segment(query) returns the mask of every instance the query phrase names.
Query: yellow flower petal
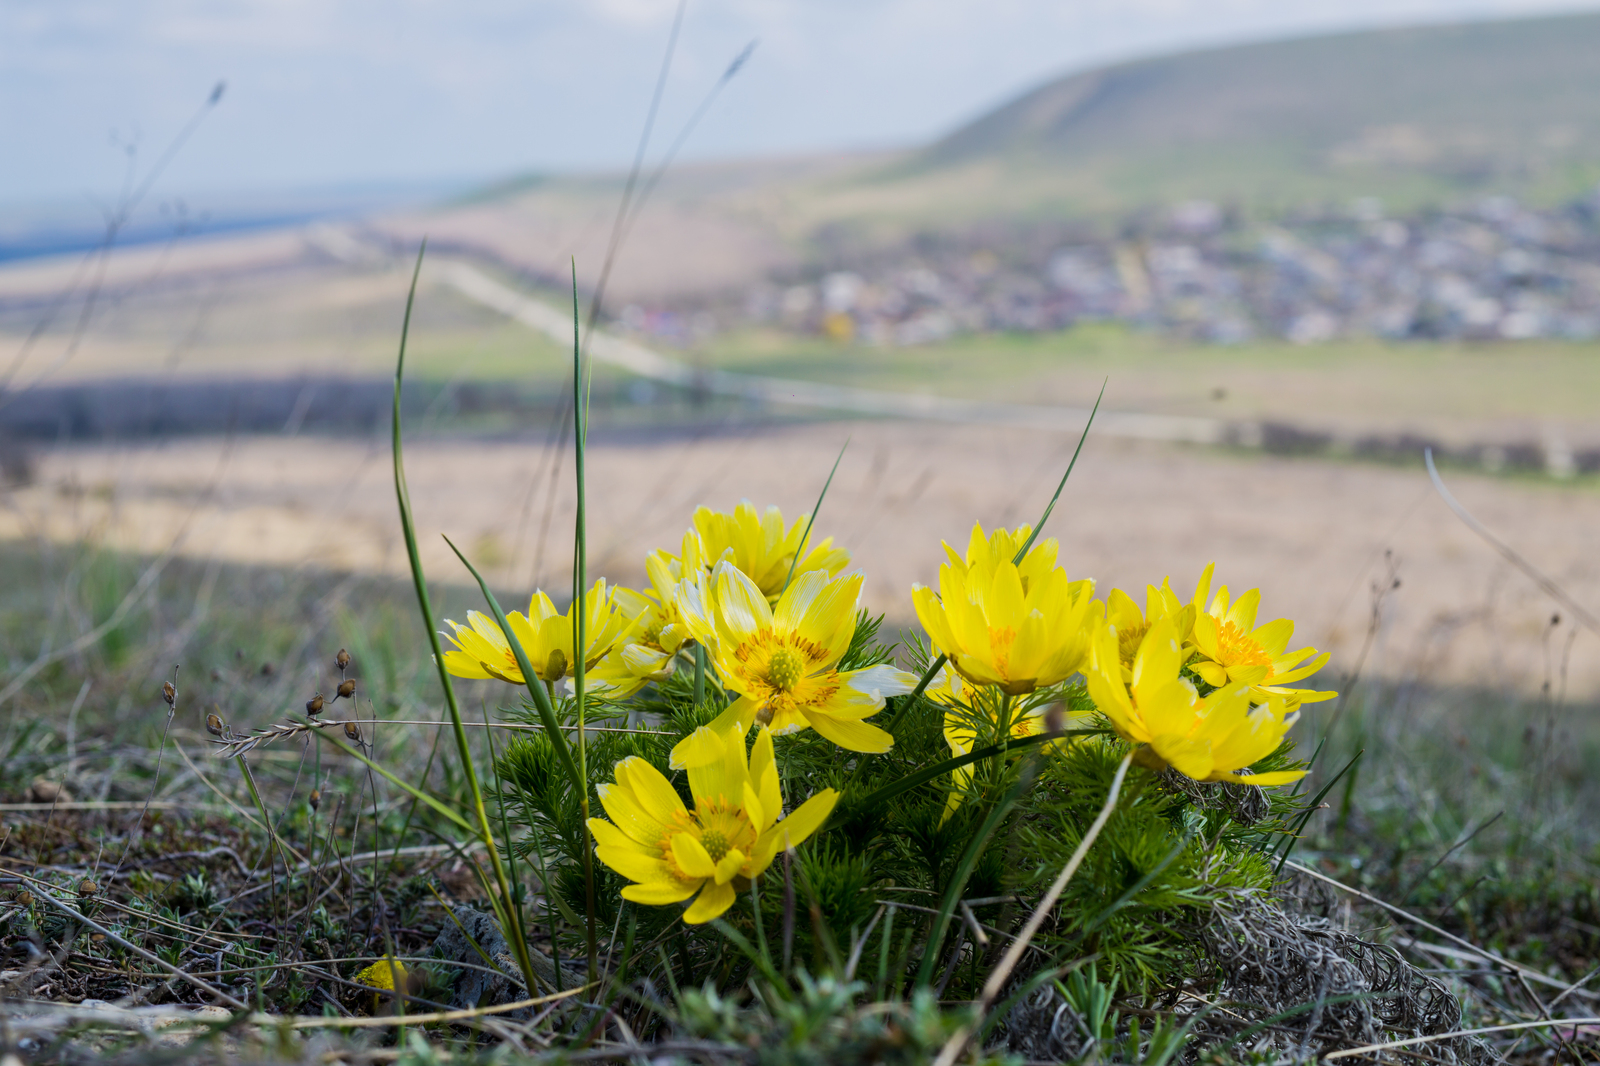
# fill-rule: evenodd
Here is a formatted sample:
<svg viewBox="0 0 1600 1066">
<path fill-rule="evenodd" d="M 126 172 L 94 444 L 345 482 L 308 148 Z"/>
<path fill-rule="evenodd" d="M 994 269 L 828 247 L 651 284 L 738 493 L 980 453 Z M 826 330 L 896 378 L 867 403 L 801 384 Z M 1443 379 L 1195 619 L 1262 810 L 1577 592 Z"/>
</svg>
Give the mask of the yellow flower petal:
<svg viewBox="0 0 1600 1066">
<path fill-rule="evenodd" d="M 683 920 L 688 924 L 702 924 L 721 916 L 734 902 L 736 894 L 731 884 L 719 884 L 708 880 L 699 896 L 684 913 Z"/>
<path fill-rule="evenodd" d="M 808 710 L 802 709 L 802 713 L 811 726 L 820 734 L 846 750 L 872 754 L 880 754 L 891 749 L 894 742 L 893 736 L 885 731 L 862 721 L 851 721 Z"/>
<path fill-rule="evenodd" d="M 721 885 L 729 883 L 733 878 L 741 873 L 747 861 L 747 856 L 737 848 L 732 848 L 717 862 L 714 879 L 716 884 Z"/>
<path fill-rule="evenodd" d="M 702 883 L 695 881 L 685 883 L 671 880 L 625 885 L 621 890 L 621 896 L 630 901 L 648 905 L 661 906 L 683 901 L 693 895 Z"/>
<path fill-rule="evenodd" d="M 757 846 L 757 854 L 766 856 L 768 862 L 777 851 L 796 847 L 823 825 L 837 803 L 840 794 L 834 789 L 822 789 L 798 808 L 772 826 L 762 834 Z"/>
<path fill-rule="evenodd" d="M 665 821 L 669 821 L 675 816 L 687 812 L 675 789 L 664 775 L 646 760 L 635 756 L 623 760 L 617 764 L 616 770 L 619 782 L 625 781 L 642 806 L 647 810 L 660 813 Z"/>
<path fill-rule="evenodd" d="M 687 877 L 700 878 L 710 878 L 715 874 L 716 865 L 700 841 L 688 832 L 681 832 L 671 837 L 671 854 L 678 867 Z"/>
</svg>

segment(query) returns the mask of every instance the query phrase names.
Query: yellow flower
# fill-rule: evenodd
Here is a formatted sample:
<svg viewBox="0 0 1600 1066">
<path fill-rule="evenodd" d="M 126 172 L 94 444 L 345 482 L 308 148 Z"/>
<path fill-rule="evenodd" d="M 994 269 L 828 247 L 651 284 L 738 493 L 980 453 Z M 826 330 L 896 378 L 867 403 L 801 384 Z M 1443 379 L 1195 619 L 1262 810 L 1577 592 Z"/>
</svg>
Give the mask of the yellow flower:
<svg viewBox="0 0 1600 1066">
<path fill-rule="evenodd" d="M 744 732 L 736 727 L 718 733 L 701 726 L 694 737 L 703 748 L 716 750 L 719 757 L 687 771 L 695 810 L 687 810 L 666 777 L 644 760 L 633 756 L 615 765 L 615 784 L 598 786 L 599 797 L 610 821 L 592 817 L 587 823 L 597 843 L 596 857 L 633 883 L 621 889 L 623 898 L 643 904 L 664 905 L 698 897 L 682 916 L 688 924 L 704 923 L 721 915 L 733 903 L 736 894 L 770 865 L 779 850 L 797 845 L 822 826 L 840 795 L 833 789 L 822 789 L 786 817 L 780 818 L 783 805 L 770 730 L 761 730 L 746 761 Z"/>
<path fill-rule="evenodd" d="M 881 753 L 893 745 L 892 735 L 862 720 L 882 710 L 886 697 L 910 692 L 918 679 L 887 665 L 844 671 L 836 669 L 854 634 L 861 575 L 833 578 L 820 569 L 798 575 L 773 608 L 753 581 L 725 559 L 705 583 L 684 582 L 679 589 L 680 608 L 692 634 L 707 648 L 723 686 L 740 695 L 710 726 L 719 733 L 736 723 L 745 728 L 759 722 L 780 736 L 813 728 L 839 746 L 856 752 Z M 697 749 L 695 735 L 682 741 L 672 752 L 673 768 L 688 767 L 714 755 Z"/>
<path fill-rule="evenodd" d="M 372 1010 L 375 1014 L 382 1010 L 388 1014 L 389 1009 L 383 1007 L 384 1001 L 390 998 L 381 994 L 395 992 L 397 979 L 402 992 L 416 990 L 421 984 L 407 969 L 403 963 L 391 957 L 386 957 L 365 968 L 355 975 L 354 982 L 372 989 Z"/>
<path fill-rule="evenodd" d="M 369 987 L 386 991 L 394 991 L 396 976 L 403 984 L 408 976 L 407 968 L 400 961 L 385 957 L 359 972 L 354 978 L 355 982 Z"/>
<path fill-rule="evenodd" d="M 1118 638 L 1119 653 L 1125 681 L 1129 677 L 1134 655 L 1152 624 L 1163 618 L 1172 619 L 1181 643 L 1190 641 L 1197 608 L 1194 603 L 1183 604 L 1171 588 L 1169 577 L 1160 586 L 1146 585 L 1146 607 L 1142 612 L 1132 596 L 1120 589 L 1113 589 L 1106 598 L 1106 619 L 1115 628 Z M 1202 588 L 1208 587 L 1210 572 L 1210 567 L 1202 579 Z"/>
<path fill-rule="evenodd" d="M 596 679 L 610 687 L 609 696 L 620 699 L 632 694 L 649 682 L 664 680 L 673 673 L 679 652 L 693 647 L 694 641 L 678 609 L 677 588 L 684 580 L 699 581 L 704 575 L 704 549 L 699 535 L 691 530 L 682 537 L 681 552 L 677 557 L 661 549 L 647 555 L 646 566 L 653 587 L 641 593 L 619 587 L 616 591 L 619 609 L 630 622 L 613 650 L 595 670 Z"/>
<path fill-rule="evenodd" d="M 526 616 L 517 611 L 506 616 L 538 678 L 551 685 L 566 682 L 574 670 L 575 605 L 562 615 L 543 591 L 533 593 Z M 455 634 L 442 634 L 457 647 L 444 653 L 445 665 L 452 675 L 469 678 L 493 678 L 519 685 L 525 682 L 508 641 L 493 617 L 469 610 L 467 626 L 446 618 Z M 609 589 L 603 578 L 583 597 L 587 616 L 585 622 L 585 668 L 589 671 L 608 654 L 624 634 L 631 619 L 619 607 L 615 589 Z"/>
<path fill-rule="evenodd" d="M 1286 649 L 1295 627 L 1290 619 L 1280 619 L 1257 626 L 1255 622 L 1260 600 L 1260 589 L 1251 589 L 1230 603 L 1228 587 L 1221 586 L 1208 609 L 1196 614 L 1192 634 L 1193 645 L 1200 653 L 1188 666 L 1209 684 L 1219 688 L 1234 681 L 1249 685 L 1253 702 L 1264 703 L 1275 697 L 1289 701 L 1291 705 L 1333 699 L 1338 693 L 1284 687 L 1319 671 L 1330 659 L 1328 652 L 1320 655 L 1311 646 L 1288 653 Z M 1198 603 L 1209 583 L 1212 567 L 1208 567 L 1197 595 Z"/>
<path fill-rule="evenodd" d="M 1151 624 L 1135 653 L 1130 679 L 1124 680 L 1116 631 L 1108 624 L 1097 633 L 1092 664 L 1086 675 L 1090 695 L 1121 736 L 1143 746 L 1141 762 L 1158 770 L 1170 766 L 1199 781 L 1232 781 L 1271 786 L 1298 780 L 1306 771 L 1279 771 L 1245 776 L 1238 772 L 1274 752 L 1298 713 L 1287 713 L 1285 701 L 1279 696 L 1252 710 L 1249 685 L 1233 682 L 1204 698 L 1181 672 L 1185 656 L 1173 618 L 1163 617 Z"/>
<path fill-rule="evenodd" d="M 1057 542 L 1053 539 L 1037 541 L 1019 566 L 1010 560 L 1029 532 L 1025 526 L 1012 533 L 1000 529 L 986 538 L 980 525 L 975 525 L 965 560 L 946 543 L 948 562 L 940 568 L 939 593 L 919 584 L 912 587 L 915 611 L 933 643 L 968 681 L 978 685 L 995 684 L 1011 696 L 1063 681 L 1081 668 L 1089 651 L 1089 623 L 1099 617 L 1091 580 L 1069 581 L 1064 569 L 1056 565 Z"/>
<path fill-rule="evenodd" d="M 732 514 L 715 512 L 704 506 L 698 508 L 693 515 L 693 524 L 704 545 L 704 565 L 711 567 L 726 557 L 753 581 L 770 603 L 776 603 L 792 568 L 795 575 L 815 570 L 824 570 L 835 576 L 848 565 L 850 558 L 848 551 L 833 547 L 832 538 L 818 539 L 814 530 L 808 539 L 806 531 L 809 516 L 802 514 L 790 525 L 786 526 L 780 509 L 771 505 L 760 516 L 748 501 L 741 501 Z M 796 564 L 795 556 L 801 549 L 804 539 L 806 552 Z"/>
</svg>

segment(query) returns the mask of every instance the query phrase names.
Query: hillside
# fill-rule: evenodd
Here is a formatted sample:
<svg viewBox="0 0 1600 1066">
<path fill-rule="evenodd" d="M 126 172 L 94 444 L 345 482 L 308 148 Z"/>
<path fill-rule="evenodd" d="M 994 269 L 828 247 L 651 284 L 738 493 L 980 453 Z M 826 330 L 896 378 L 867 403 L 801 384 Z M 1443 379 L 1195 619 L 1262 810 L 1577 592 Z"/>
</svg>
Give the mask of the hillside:
<svg viewBox="0 0 1600 1066">
<path fill-rule="evenodd" d="M 1352 33 L 1222 48 L 1125 63 L 1063 77 L 983 115 L 932 145 L 901 169 L 894 184 L 921 185 L 959 173 L 1023 176 L 1020 201 L 1037 200 L 1040 171 L 1060 178 L 1053 200 L 1089 207 L 1204 196 L 1263 206 L 1296 204 L 1331 196 L 1378 194 L 1400 205 L 1490 189 L 1540 201 L 1574 195 L 1600 177 L 1600 15 L 1586 14 Z"/>
</svg>

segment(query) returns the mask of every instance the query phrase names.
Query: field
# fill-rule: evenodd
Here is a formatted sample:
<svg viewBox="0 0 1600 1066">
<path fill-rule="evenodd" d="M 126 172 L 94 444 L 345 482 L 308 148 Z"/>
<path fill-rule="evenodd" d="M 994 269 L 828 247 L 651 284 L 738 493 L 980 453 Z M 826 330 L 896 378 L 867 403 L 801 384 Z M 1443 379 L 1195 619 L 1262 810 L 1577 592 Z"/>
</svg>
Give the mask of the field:
<svg viewBox="0 0 1600 1066">
<path fill-rule="evenodd" d="M 760 333 L 720 334 L 668 355 L 704 369 L 1005 403 L 1086 407 L 1106 380 L 1106 410 L 1278 427 L 1252 445 L 1186 446 L 1091 432 L 1047 528 L 1068 575 L 1135 594 L 1168 576 L 1185 599 L 1207 562 L 1233 591 L 1262 588 L 1262 618 L 1294 618 L 1295 641 L 1333 656 L 1313 682 L 1341 698 L 1305 706 L 1289 750 L 1250 760 L 1259 773 L 1313 759 L 1305 784 L 1272 792 L 1120 764 L 1133 745 L 1102 731 L 1040 758 L 995 747 L 950 809 L 951 773 L 903 783 L 953 757 L 942 705 L 904 694 L 871 721 L 895 724 L 892 756 L 834 747 L 815 730 L 777 740 L 785 796 L 838 794 L 836 814 L 816 838 L 752 877 L 720 925 L 683 925 L 675 909 L 618 902 L 619 879 L 591 857 L 578 806 L 627 754 L 668 770 L 668 749 L 714 716 L 734 659 L 681 667 L 620 706 L 486 680 L 458 680 L 459 744 L 418 609 L 394 491 L 388 425 L 293 413 L 270 432 L 199 432 L 203 411 L 176 401 L 132 440 L 73 433 L 13 441 L 0 521 L 0 939 L 4 1022 L 25 1062 L 183 1054 L 199 1061 L 631 1060 L 722 1062 L 874 1061 L 1286 1062 L 1355 1049 L 1368 1061 L 1399 1061 L 1408 1052 L 1368 1047 L 1422 1037 L 1426 1061 L 1588 1061 L 1594 1043 L 1600 902 L 1597 896 L 1600 657 L 1581 606 L 1600 601 L 1591 532 L 1600 521 L 1595 475 L 1513 462 L 1496 474 L 1459 458 L 1470 447 L 1594 449 L 1595 347 L 1576 344 L 1201 347 L 1095 326 L 1052 336 L 978 338 L 884 350 Z M 696 506 L 779 505 L 790 519 L 813 509 L 843 448 L 813 534 L 849 549 L 865 615 L 846 665 L 924 671 L 926 637 L 911 598 L 971 531 L 1036 523 L 1078 439 L 984 423 L 859 420 L 650 386 L 602 364 L 595 373 L 584 517 L 587 576 L 642 587 L 647 551 L 677 552 Z M 407 277 L 392 261 L 331 256 L 326 236 L 135 253 L 116 263 L 89 329 L 65 305 L 43 330 L 53 265 L 0 274 L 4 346 L 24 353 L 15 381 L 66 390 L 136 382 L 383 380 L 390 373 Z M 478 565 L 506 608 L 524 610 L 535 587 L 570 601 L 577 499 L 567 410 L 570 352 L 470 301 L 425 268 L 410 337 L 405 471 L 436 624 L 486 605 L 441 533 Z M 1460 501 L 1581 608 L 1553 599 L 1445 507 L 1420 465 L 1423 439 L 1455 450 L 1443 473 Z M 1062 677 L 1028 694 L 969 698 L 975 736 L 1024 737 L 994 717 L 1085 705 L 1086 690 Z M 1041 902 L 1078 841 L 1087 849 L 1058 914 Z M 986 992 L 1007 943 L 1032 943 L 1019 970 Z M 562 776 L 555 739 L 588 752 L 581 784 Z M 321 693 L 324 718 L 355 730 L 319 728 L 302 711 Z M 494 929 L 525 925 L 525 957 Z M 1406 442 L 1360 459 L 1361 440 Z M 1460 1029 L 1531 1025 L 1475 1040 Z"/>
</svg>

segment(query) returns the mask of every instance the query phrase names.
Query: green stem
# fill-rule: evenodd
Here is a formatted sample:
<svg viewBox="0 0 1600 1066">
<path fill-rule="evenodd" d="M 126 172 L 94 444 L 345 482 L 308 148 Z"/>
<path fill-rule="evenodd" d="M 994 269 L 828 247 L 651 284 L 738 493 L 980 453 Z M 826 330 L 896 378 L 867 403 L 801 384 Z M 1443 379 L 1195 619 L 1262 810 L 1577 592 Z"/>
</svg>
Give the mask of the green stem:
<svg viewBox="0 0 1600 1066">
<path fill-rule="evenodd" d="M 1013 565 L 1019 565 L 1041 532 L 1059 498 L 1081 452 L 1103 396 L 1109 379 L 1106 379 L 1092 409 L 1069 464 L 1050 501 L 1025 542 L 1019 549 L 1013 559 Z"/>
<path fill-rule="evenodd" d="M 583 784 L 564 733 L 556 716 L 553 700 L 553 686 L 548 682 L 541 682 L 523 647 L 508 621 L 506 614 L 481 574 L 452 541 L 446 536 L 444 540 L 476 580 L 495 619 L 505 637 L 521 672 L 533 703 L 565 773 L 575 790 L 583 791 Z"/>
<path fill-rule="evenodd" d="M 697 642 L 694 648 L 694 665 L 695 669 L 694 678 L 693 697 L 696 708 L 700 707 L 705 700 L 707 662 L 705 648 Z"/>
<path fill-rule="evenodd" d="M 1016 751 L 1071 736 L 1108 735 L 1112 730 L 1102 729 L 1075 729 L 1040 734 L 1013 740 L 1007 745 L 989 745 L 964 755 L 951 758 L 913 772 L 873 792 L 854 805 L 862 809 L 872 809 L 919 785 L 924 784 L 961 767 L 989 758 L 1004 751 Z"/>
<path fill-rule="evenodd" d="M 281 920 L 276 890 L 276 874 L 273 856 L 279 851 L 277 836 L 273 828 L 273 822 L 266 810 L 245 756 L 241 754 L 236 757 L 254 805 L 266 829 L 268 837 L 269 882 L 272 910 L 275 922 Z M 286 878 L 289 870 L 289 862 L 285 856 L 284 861 Z M 282 931 L 278 930 L 274 939 L 281 941 Z"/>
<path fill-rule="evenodd" d="M 988 814 L 957 865 L 932 924 L 926 950 L 917 976 L 917 988 L 924 988 L 930 985 L 933 969 L 941 953 L 942 944 L 955 909 L 977 863 L 1000 824 L 1020 799 L 1037 774 L 1039 759 L 1035 752 L 1027 761 L 1016 783 Z"/>
</svg>

